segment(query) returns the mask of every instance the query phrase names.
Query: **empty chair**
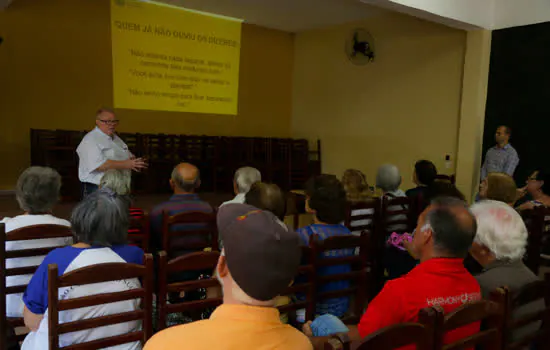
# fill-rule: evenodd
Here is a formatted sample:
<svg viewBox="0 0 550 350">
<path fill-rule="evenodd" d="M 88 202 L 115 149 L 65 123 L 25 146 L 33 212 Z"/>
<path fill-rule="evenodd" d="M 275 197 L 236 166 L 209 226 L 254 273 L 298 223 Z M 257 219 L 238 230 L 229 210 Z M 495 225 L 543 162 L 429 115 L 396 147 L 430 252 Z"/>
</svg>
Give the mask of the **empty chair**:
<svg viewBox="0 0 550 350">
<path fill-rule="evenodd" d="M 128 230 L 128 241 L 130 244 L 138 246 L 142 248 L 144 252 L 149 252 L 150 234 L 150 225 L 149 216 L 147 213 L 141 212 L 140 216 L 133 216 L 131 211 L 130 214 L 130 226 Z"/>
</svg>

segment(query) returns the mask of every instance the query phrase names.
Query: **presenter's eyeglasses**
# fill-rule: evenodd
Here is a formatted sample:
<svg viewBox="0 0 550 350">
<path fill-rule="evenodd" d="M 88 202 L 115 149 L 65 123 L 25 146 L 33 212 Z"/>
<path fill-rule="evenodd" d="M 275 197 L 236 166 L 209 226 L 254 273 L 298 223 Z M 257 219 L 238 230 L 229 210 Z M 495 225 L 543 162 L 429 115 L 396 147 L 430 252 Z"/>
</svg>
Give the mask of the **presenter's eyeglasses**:
<svg viewBox="0 0 550 350">
<path fill-rule="evenodd" d="M 119 120 L 103 120 L 99 119 L 99 121 L 107 125 L 115 125 L 119 124 Z"/>
</svg>

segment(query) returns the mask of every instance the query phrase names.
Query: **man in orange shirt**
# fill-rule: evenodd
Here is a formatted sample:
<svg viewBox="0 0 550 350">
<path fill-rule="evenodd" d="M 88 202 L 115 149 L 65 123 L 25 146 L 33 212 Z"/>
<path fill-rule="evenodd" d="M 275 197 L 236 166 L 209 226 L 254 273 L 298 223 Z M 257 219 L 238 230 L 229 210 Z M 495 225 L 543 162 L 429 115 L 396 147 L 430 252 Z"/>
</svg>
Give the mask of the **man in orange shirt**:
<svg viewBox="0 0 550 350">
<path fill-rule="evenodd" d="M 477 281 L 463 266 L 463 261 L 471 246 L 477 230 L 476 220 L 464 202 L 458 199 L 443 197 L 434 200 L 431 204 L 420 216 L 413 240 L 408 248 L 421 263 L 405 276 L 387 282 L 382 290 L 369 304 L 357 327 L 349 326 L 350 338 L 361 339 L 385 327 L 400 323 L 417 322 L 419 310 L 430 306 L 439 305 L 448 313 L 467 302 L 481 299 L 480 287 Z M 479 323 L 474 323 L 448 333 L 445 338 L 445 343 L 450 343 L 477 333 L 479 329 Z M 324 339 L 314 339 L 312 340 L 316 346 Z M 306 324 L 304 331 L 307 335 L 311 332 Z"/>
<path fill-rule="evenodd" d="M 225 245 L 216 268 L 216 274 L 223 288 L 223 304 L 216 309 L 209 319 L 169 328 L 155 335 L 145 346 L 145 350 L 187 350 L 208 350 L 212 349 L 233 350 L 249 349 L 312 350 L 312 345 L 304 334 L 280 321 L 278 310 L 274 306 L 276 297 L 286 288 L 297 273 L 301 253 L 298 236 L 295 232 L 289 231 L 283 223 L 270 212 L 261 210 L 246 204 L 228 204 L 220 207 L 217 218 L 218 229 Z"/>
</svg>

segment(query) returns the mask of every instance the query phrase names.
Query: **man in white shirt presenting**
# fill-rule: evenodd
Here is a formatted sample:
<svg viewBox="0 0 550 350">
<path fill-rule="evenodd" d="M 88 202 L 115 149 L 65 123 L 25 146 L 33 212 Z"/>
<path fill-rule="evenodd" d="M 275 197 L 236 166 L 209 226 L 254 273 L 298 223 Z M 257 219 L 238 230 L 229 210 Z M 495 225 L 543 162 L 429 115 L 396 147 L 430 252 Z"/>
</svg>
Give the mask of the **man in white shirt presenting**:
<svg viewBox="0 0 550 350">
<path fill-rule="evenodd" d="M 105 171 L 110 169 L 129 170 L 140 171 L 147 168 L 147 162 L 142 158 L 136 158 L 129 150 L 127 146 L 116 134 L 116 128 L 119 122 L 114 113 L 111 109 L 101 108 L 96 112 L 96 128 L 85 135 L 77 149 L 77 153 L 79 157 L 79 179 L 82 184 L 83 197 L 96 190 Z"/>
</svg>

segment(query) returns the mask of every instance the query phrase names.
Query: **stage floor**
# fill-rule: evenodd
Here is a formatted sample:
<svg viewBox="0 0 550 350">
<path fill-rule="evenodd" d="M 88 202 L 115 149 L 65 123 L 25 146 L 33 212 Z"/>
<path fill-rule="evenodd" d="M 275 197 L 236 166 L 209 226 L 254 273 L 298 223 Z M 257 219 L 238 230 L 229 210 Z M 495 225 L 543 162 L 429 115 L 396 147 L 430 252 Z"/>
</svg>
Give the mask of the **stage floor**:
<svg viewBox="0 0 550 350">
<path fill-rule="evenodd" d="M 169 199 L 170 194 L 154 194 L 152 195 L 136 195 L 133 207 L 134 206 L 149 211 L 156 205 Z M 16 200 L 14 195 L 5 195 L 0 197 L 0 218 L 7 217 L 12 217 L 21 214 L 21 210 Z M 234 197 L 234 195 L 227 193 L 199 193 L 200 197 L 214 206 L 218 206 L 225 201 Z M 54 209 L 54 215 L 58 217 L 68 219 L 72 210 L 77 202 L 63 202 L 57 204 Z"/>
</svg>

